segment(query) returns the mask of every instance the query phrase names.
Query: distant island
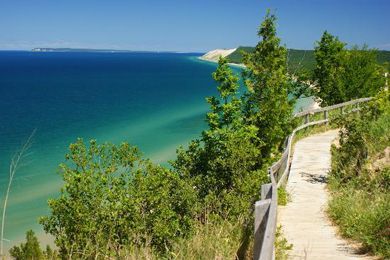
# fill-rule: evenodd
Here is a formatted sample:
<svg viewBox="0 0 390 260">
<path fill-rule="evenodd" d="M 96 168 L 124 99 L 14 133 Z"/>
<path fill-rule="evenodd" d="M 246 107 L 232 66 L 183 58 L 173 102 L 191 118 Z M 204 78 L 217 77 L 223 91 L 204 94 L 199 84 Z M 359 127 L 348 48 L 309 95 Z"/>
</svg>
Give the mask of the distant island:
<svg viewBox="0 0 390 260">
<path fill-rule="evenodd" d="M 37 47 L 39 48 L 34 48 L 30 51 L 35 52 L 94 52 L 113 53 L 175 53 L 177 52 L 167 51 L 141 51 L 127 50 L 107 49 L 100 49 L 80 48 L 55 48 Z"/>
<path fill-rule="evenodd" d="M 127 50 L 123 50 L 105 49 L 97 49 L 79 48 L 34 48 L 30 51 L 35 52 L 132 52 L 134 51 Z"/>
</svg>

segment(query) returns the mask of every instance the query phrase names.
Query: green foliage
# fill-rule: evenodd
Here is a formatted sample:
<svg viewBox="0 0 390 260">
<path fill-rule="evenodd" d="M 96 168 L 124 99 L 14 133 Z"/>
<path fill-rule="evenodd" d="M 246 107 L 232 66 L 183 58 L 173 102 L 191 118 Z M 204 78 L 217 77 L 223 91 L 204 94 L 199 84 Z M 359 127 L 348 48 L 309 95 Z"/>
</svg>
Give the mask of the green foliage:
<svg viewBox="0 0 390 260">
<path fill-rule="evenodd" d="M 384 63 L 383 62 L 383 66 L 386 72 L 390 72 L 390 61 L 388 61 Z"/>
<path fill-rule="evenodd" d="M 385 149 L 390 147 L 390 94 L 386 91 L 378 94 L 376 98 L 358 115 L 344 117 L 337 122 L 342 129 L 340 135 L 340 147 L 332 146 L 332 168 L 330 176 L 329 185 L 332 195 L 329 205 L 329 215 L 340 227 L 343 235 L 361 242 L 366 249 L 386 258 L 390 258 L 390 217 L 388 213 L 390 209 L 390 172 L 389 161 L 384 160 L 384 164 L 377 164 L 378 160 Z"/>
<path fill-rule="evenodd" d="M 287 62 L 288 72 L 295 75 L 302 71 L 311 74 L 313 71 L 316 65 L 314 54 L 314 50 L 305 50 L 291 49 L 287 49 Z M 234 52 L 227 56 L 230 62 L 234 63 L 239 64 L 243 63 L 243 58 L 245 54 L 243 53 L 250 53 L 254 52 L 255 48 L 253 47 L 249 47 L 239 46 Z M 378 50 L 377 53 L 377 60 L 378 64 L 386 65 L 385 67 L 389 64 L 390 60 L 390 51 Z"/>
<path fill-rule="evenodd" d="M 227 59 L 230 61 L 228 62 L 240 64 L 243 63 L 243 58 L 246 52 L 247 53 L 251 53 L 254 51 L 254 47 L 239 46 L 236 50 L 229 55 L 228 54 Z"/>
<path fill-rule="evenodd" d="M 359 186 L 357 187 L 351 183 L 337 188 L 339 191 L 332 191 L 332 197 L 329 203 L 329 209 L 328 211 L 330 216 L 340 228 L 342 235 L 348 238 L 351 238 L 362 243 L 366 250 L 370 251 L 387 259 L 390 257 L 390 221 L 388 212 L 390 211 L 390 199 L 389 192 L 383 194 L 383 191 L 369 190 Z"/>
<path fill-rule="evenodd" d="M 356 177 L 360 176 L 370 155 L 381 149 L 384 149 L 390 142 L 390 135 L 388 131 L 390 128 L 390 112 L 390 94 L 386 91 L 378 93 L 375 99 L 359 114 L 341 116 L 336 120 L 336 124 L 341 128 L 339 141 L 340 147 L 334 150 L 332 169 L 333 176 L 337 176 L 338 180 L 344 183 Z"/>
<path fill-rule="evenodd" d="M 307 71 L 309 72 L 313 70 L 315 65 L 315 62 L 313 50 L 307 50 L 287 49 L 287 68 L 290 73 L 295 74 L 299 71 Z M 247 47 L 239 46 L 234 52 L 227 56 L 230 62 L 240 64 L 244 62 L 245 53 L 253 53 L 255 49 L 254 47 Z"/>
<path fill-rule="evenodd" d="M 204 224 L 199 224 L 196 229 L 194 236 L 186 240 L 184 239 L 180 240 L 170 252 L 171 259 L 246 259 L 250 259 L 251 257 L 243 258 L 238 258 L 238 252 L 240 251 L 240 247 L 242 243 L 242 238 L 245 234 L 243 228 L 245 221 L 242 217 L 234 221 L 232 221 L 221 219 L 216 222 Z"/>
<path fill-rule="evenodd" d="M 367 131 L 367 125 L 362 121 L 356 116 L 343 117 L 343 124 L 344 128 L 340 132 L 340 147 L 337 154 L 337 159 L 338 163 L 333 165 L 332 170 L 339 178 L 341 182 L 346 182 L 355 177 L 359 175 L 366 160 L 368 156 L 367 145 L 364 139 L 364 136 L 360 134 L 363 131 Z"/>
<path fill-rule="evenodd" d="M 276 17 L 268 12 L 258 31 L 258 35 L 262 39 L 257 45 L 254 52 L 244 56 L 244 63 L 247 68 L 244 73 L 245 83 L 250 93 L 246 95 L 245 104 L 245 115 L 247 124 L 255 125 L 259 130 L 257 134 L 258 140 L 257 144 L 260 149 L 262 159 L 267 158 L 279 148 L 284 139 L 293 130 L 292 117 L 294 100 L 289 100 L 288 96 L 291 86 L 287 76 L 286 59 L 287 52 L 286 48 L 280 45 L 280 40 L 276 34 Z"/>
<path fill-rule="evenodd" d="M 360 49 L 354 46 L 351 50 L 346 51 L 343 58 L 343 73 L 341 74 L 342 86 L 345 93 L 346 100 L 354 99 L 362 97 L 373 96 L 385 85 L 384 70 L 377 62 L 378 51 L 368 49 L 366 45 Z"/>
<path fill-rule="evenodd" d="M 316 94 L 310 84 L 310 78 L 311 76 L 304 71 L 300 71 L 299 73 L 298 71 L 294 77 L 289 76 L 288 84 L 290 85 L 289 90 L 289 96 L 294 102 L 294 100 L 298 100 L 299 98 L 310 97 L 314 96 Z"/>
<path fill-rule="evenodd" d="M 289 200 L 289 195 L 287 191 L 284 187 L 280 187 L 279 189 L 278 187 L 278 205 L 284 206 L 287 205 L 287 204 Z"/>
<path fill-rule="evenodd" d="M 26 241 L 25 243 L 21 243 L 19 246 L 15 246 L 9 250 L 10 255 L 16 260 L 24 260 L 43 259 L 44 255 L 40 247 L 39 241 L 32 230 L 30 230 L 26 232 Z"/>
<path fill-rule="evenodd" d="M 93 140 L 86 146 L 80 138 L 76 143 L 70 145 L 70 152 L 67 156 L 68 163 L 60 166 L 64 184 L 59 198 L 50 200 L 49 205 L 51 212 L 50 216 L 43 217 L 40 221 L 46 232 L 53 235 L 62 256 L 81 258 L 85 256 L 112 255 L 113 253 L 118 257 L 123 247 L 133 245 L 140 246 L 148 243 L 159 251 L 164 251 L 171 246 L 176 239 L 190 234 L 192 230 L 194 212 L 196 208 L 195 195 L 191 186 L 170 170 L 154 165 L 150 161 L 141 159 L 140 154 L 136 148 L 124 143 L 119 146 L 108 144 L 99 145 Z"/>
<path fill-rule="evenodd" d="M 369 49 L 364 45 L 361 49 L 354 47 L 350 50 L 345 49 L 346 44 L 339 41 L 338 38 L 325 31 L 321 39 L 317 44 L 314 50 L 316 62 L 313 78 L 318 83 L 318 91 L 317 95 L 321 100 L 323 105 L 331 105 L 347 101 L 358 98 L 372 96 L 382 89 L 385 83 L 383 67 L 378 64 L 378 51 Z"/>
<path fill-rule="evenodd" d="M 253 142 L 256 138 L 257 128 L 243 123 L 241 108 L 241 101 L 238 97 L 238 78 L 232 74 L 226 59 L 220 58 L 219 66 L 213 76 L 218 84 L 219 97 L 207 97 L 211 110 L 207 115 L 207 121 L 210 128 L 202 132 L 201 139 L 192 141 L 187 149 L 180 148 L 176 159 L 172 164 L 175 170 L 182 176 L 191 179 L 199 194 L 199 198 L 203 205 L 202 214 L 215 213 L 227 217 L 236 217 L 243 213 L 248 212 L 255 199 L 256 194 L 261 184 L 268 180 L 266 172 L 257 168 L 259 157 L 259 151 Z"/>
<path fill-rule="evenodd" d="M 378 63 L 381 64 L 387 64 L 385 63 L 389 64 L 390 60 L 390 51 L 379 50 L 378 53 Z"/>
<path fill-rule="evenodd" d="M 52 249 L 48 244 L 46 247 L 46 250 L 43 252 L 44 256 L 45 259 L 50 260 L 60 259 L 60 258 L 57 251 Z"/>
<path fill-rule="evenodd" d="M 287 260 L 288 258 L 288 252 L 292 250 L 293 246 L 292 244 L 288 243 L 287 239 L 284 237 L 282 227 L 280 224 L 277 228 L 276 232 L 275 243 L 275 259 L 278 260 Z"/>
<path fill-rule="evenodd" d="M 326 106 L 334 104 L 341 103 L 346 100 L 345 94 L 342 88 L 342 84 L 341 75 L 344 69 L 343 62 L 344 48 L 346 44 L 342 42 L 336 37 L 325 31 L 320 40 L 317 44 L 314 51 L 316 62 L 316 66 L 314 70 L 314 78 L 317 82 L 319 86 L 318 97 L 322 100 L 322 104 Z"/>
<path fill-rule="evenodd" d="M 207 100 L 211 107 L 211 111 L 207 115 L 207 121 L 211 132 L 205 132 L 206 136 L 214 130 L 219 129 L 226 127 L 232 126 L 234 127 L 242 123 L 241 118 L 240 110 L 241 106 L 241 100 L 237 97 L 238 83 L 238 77 L 234 75 L 230 68 L 228 66 L 228 61 L 224 58 L 220 58 L 218 67 L 216 71 L 212 74 L 213 78 L 218 84 L 217 89 L 220 95 L 220 98 L 212 97 L 208 97 Z"/>
<path fill-rule="evenodd" d="M 296 74 L 299 72 L 311 73 L 313 70 L 315 66 L 315 61 L 314 54 L 313 50 L 304 50 L 288 49 L 287 60 L 288 69 L 289 73 Z"/>
</svg>

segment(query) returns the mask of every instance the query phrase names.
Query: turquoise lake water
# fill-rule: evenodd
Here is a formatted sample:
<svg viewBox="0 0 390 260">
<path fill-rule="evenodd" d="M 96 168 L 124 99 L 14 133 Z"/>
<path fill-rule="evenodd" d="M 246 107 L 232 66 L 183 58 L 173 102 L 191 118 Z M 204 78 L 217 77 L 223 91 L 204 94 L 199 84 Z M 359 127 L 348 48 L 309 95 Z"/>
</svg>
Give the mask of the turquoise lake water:
<svg viewBox="0 0 390 260">
<path fill-rule="evenodd" d="M 204 117 L 208 107 L 204 97 L 216 94 L 215 85 L 210 75 L 216 68 L 215 64 L 198 60 L 196 54 L 150 53 L 48 53 L 26 52 L 0 52 L 0 194 L 2 202 L 8 175 L 8 170 L 10 159 L 14 153 L 28 137 L 32 131 L 36 129 L 33 144 L 16 175 L 10 196 L 6 219 L 5 238 L 10 240 L 7 247 L 22 240 L 26 230 L 33 229 L 44 239 L 43 232 L 37 221 L 38 217 L 47 213 L 47 198 L 57 196 L 62 181 L 57 171 L 59 163 L 63 162 L 69 144 L 80 137 L 86 140 L 93 138 L 101 142 L 119 143 L 125 141 L 138 146 L 145 156 L 158 163 L 164 164 L 175 157 L 175 150 L 178 146 L 187 144 L 189 140 L 197 137 L 205 126 Z M 239 73 L 239 68 L 234 68 L 235 72 Z M 305 105 L 306 100 L 300 104 Z"/>
</svg>

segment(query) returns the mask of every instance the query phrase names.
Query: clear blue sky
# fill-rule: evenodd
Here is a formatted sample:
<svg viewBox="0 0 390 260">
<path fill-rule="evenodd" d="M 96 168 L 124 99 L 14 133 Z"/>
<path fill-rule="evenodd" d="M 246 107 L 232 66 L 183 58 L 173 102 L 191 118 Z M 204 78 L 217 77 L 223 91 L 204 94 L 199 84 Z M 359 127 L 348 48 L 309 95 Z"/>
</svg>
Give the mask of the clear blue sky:
<svg viewBox="0 0 390 260">
<path fill-rule="evenodd" d="M 274 10 L 278 17 L 278 33 L 288 48 L 312 49 L 314 41 L 318 40 L 325 29 L 338 36 L 342 40 L 351 44 L 361 44 L 366 43 L 371 47 L 390 50 L 390 31 L 389 26 L 390 0 L 110 0 L 65 0 L 61 1 L 47 0 L 0 0 L 0 49 L 30 49 L 36 47 L 68 47 L 166 51 L 205 51 L 217 48 L 231 48 L 240 45 L 253 45 L 258 41 L 256 31 L 268 7 Z"/>
</svg>

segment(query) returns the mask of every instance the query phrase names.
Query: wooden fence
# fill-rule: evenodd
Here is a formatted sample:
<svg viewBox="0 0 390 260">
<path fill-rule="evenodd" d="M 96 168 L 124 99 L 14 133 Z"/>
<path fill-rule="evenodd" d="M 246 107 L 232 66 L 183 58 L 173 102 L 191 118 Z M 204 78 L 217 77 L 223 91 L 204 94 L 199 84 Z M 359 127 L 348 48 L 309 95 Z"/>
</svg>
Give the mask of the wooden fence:
<svg viewBox="0 0 390 260">
<path fill-rule="evenodd" d="M 274 246 L 277 224 L 277 206 L 278 202 L 277 193 L 278 195 L 277 189 L 286 183 L 290 171 L 292 142 L 295 135 L 298 131 L 310 126 L 322 124 L 329 122 L 329 116 L 353 112 L 360 110 L 360 104 L 370 101 L 372 98 L 362 98 L 347 102 L 322 108 L 314 109 L 298 113 L 293 116 L 299 119 L 299 125 L 286 140 L 283 153 L 280 159 L 269 168 L 269 172 L 271 183 L 262 185 L 261 190 L 261 199 L 255 203 L 254 248 L 254 259 L 270 260 L 275 258 L 275 250 Z"/>
</svg>

